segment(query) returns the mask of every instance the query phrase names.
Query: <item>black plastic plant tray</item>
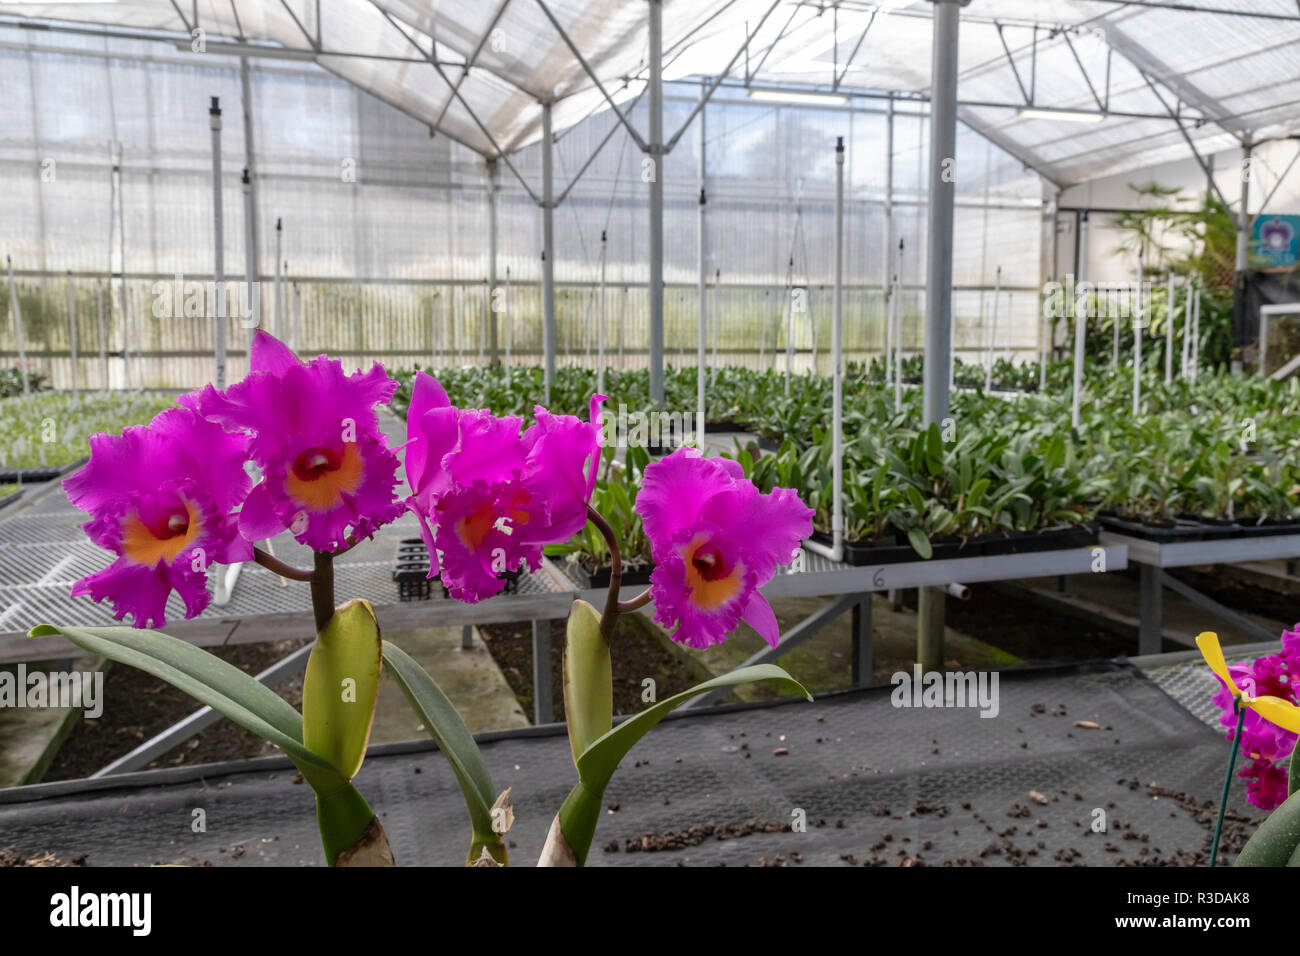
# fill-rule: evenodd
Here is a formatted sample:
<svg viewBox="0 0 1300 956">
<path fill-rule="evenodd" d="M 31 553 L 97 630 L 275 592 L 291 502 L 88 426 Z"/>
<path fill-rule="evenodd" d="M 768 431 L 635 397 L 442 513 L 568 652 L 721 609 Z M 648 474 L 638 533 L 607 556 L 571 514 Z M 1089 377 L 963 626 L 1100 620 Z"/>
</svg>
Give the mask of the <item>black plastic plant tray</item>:
<svg viewBox="0 0 1300 956">
<path fill-rule="evenodd" d="M 1261 524 L 1246 523 L 1238 525 L 1239 530 L 1235 537 L 1263 537 L 1293 535 L 1300 535 L 1300 523 L 1292 522 L 1270 522 Z"/>
<path fill-rule="evenodd" d="M 0 498 L 0 510 L 20 499 L 23 493 L 21 489 L 19 489 L 8 494 Z"/>
<path fill-rule="evenodd" d="M 922 559 L 909 544 L 897 544 L 897 536 L 887 536 L 884 543 L 870 543 L 869 539 L 844 543 L 843 562 L 854 567 L 866 567 L 901 563 Z M 813 531 L 812 540 L 827 547 L 832 546 L 833 540 L 830 534 L 819 531 Z"/>
<path fill-rule="evenodd" d="M 717 433 L 728 432 L 743 432 L 747 429 L 739 423 L 729 419 L 725 420 L 706 420 L 705 429 L 706 433 L 713 432 Z"/>
<path fill-rule="evenodd" d="M 1098 515 L 1098 522 L 1104 528 L 1158 543 L 1170 543 L 1205 540 L 1209 529 L 1205 525 L 1183 521 L 1175 521 L 1172 526 L 1150 524 L 1134 519 L 1128 519 L 1113 515 Z"/>
</svg>

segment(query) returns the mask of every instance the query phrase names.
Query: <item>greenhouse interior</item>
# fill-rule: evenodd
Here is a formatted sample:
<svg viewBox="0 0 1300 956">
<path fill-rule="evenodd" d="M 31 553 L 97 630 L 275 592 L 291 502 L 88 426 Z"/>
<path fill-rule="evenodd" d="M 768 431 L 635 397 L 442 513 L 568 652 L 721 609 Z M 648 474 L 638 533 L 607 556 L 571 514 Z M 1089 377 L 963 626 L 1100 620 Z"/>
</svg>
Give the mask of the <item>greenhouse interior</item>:
<svg viewBox="0 0 1300 956">
<path fill-rule="evenodd" d="M 0 2 L 0 252 L 0 863 L 6 867 L 317 866 L 1247 867 L 1300 865 L 1300 693 L 1287 680 L 1300 655 L 1300 11 L 1295 0 L 119 0 L 48 2 Z M 1201 910 L 1218 927 L 1253 911 L 1230 903 Z M 50 923 L 92 926 L 74 898 Z M 1131 901 L 1099 915 L 1152 914 Z"/>
</svg>

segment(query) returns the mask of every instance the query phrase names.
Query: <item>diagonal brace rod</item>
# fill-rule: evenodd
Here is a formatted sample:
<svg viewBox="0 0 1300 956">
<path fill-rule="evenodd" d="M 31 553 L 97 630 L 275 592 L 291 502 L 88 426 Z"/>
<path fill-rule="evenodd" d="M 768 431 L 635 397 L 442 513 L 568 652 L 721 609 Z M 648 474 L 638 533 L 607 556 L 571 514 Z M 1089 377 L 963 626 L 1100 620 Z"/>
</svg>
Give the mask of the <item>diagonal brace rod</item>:
<svg viewBox="0 0 1300 956">
<path fill-rule="evenodd" d="M 543 0 L 537 0 L 539 6 L 566 45 L 599 90 L 620 121 L 626 128 L 642 152 L 649 152 L 648 145 L 631 124 L 626 115 L 622 112 L 592 68 L 550 10 Z"/>
</svg>

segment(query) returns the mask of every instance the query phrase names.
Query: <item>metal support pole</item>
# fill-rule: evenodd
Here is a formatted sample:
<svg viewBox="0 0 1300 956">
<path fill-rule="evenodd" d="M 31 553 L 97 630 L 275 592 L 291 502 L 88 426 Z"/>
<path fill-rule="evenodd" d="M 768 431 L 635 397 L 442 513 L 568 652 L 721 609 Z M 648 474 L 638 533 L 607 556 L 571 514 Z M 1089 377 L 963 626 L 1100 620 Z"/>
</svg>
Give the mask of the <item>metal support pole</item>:
<svg viewBox="0 0 1300 956">
<path fill-rule="evenodd" d="M 885 152 L 884 230 L 882 283 L 883 287 L 883 309 L 885 321 L 885 382 L 889 383 L 892 367 L 892 351 L 893 345 L 892 300 L 895 294 L 892 278 L 893 256 L 893 234 L 892 227 L 893 205 L 894 125 L 894 100 L 891 94 L 887 99 L 886 109 Z"/>
<path fill-rule="evenodd" d="M 961 0 L 938 0 L 934 3 L 930 121 L 929 189 L 927 219 L 927 271 L 925 358 L 923 374 L 923 425 L 941 423 L 949 414 L 948 372 L 951 349 L 951 317 L 955 183 L 949 173 L 956 151 L 958 33 Z M 920 589 L 918 597 L 918 636 L 917 659 L 923 672 L 940 671 L 944 662 L 944 590 L 929 587 Z"/>
<path fill-rule="evenodd" d="M 698 167 L 699 192 L 697 230 L 697 287 L 698 307 L 697 350 L 697 418 L 696 422 L 697 434 L 702 437 L 705 431 L 706 413 L 705 385 L 707 305 L 706 271 L 707 265 L 706 209 L 707 201 L 705 181 L 706 173 L 705 148 L 706 140 L 705 111 L 701 110 L 699 118 L 700 122 L 699 160 Z M 701 97 L 705 93 L 702 86 Z"/>
<path fill-rule="evenodd" d="M 545 620 L 533 620 L 532 625 L 532 669 L 534 700 L 534 715 L 533 720 L 535 725 L 550 723 L 553 719 L 552 680 L 550 661 L 550 622 Z"/>
<path fill-rule="evenodd" d="M 1199 377 L 1199 351 L 1200 347 L 1199 334 L 1199 320 L 1201 308 L 1202 291 L 1199 284 L 1195 291 L 1192 324 L 1192 334 L 1189 375 L 1194 383 Z"/>
<path fill-rule="evenodd" d="M 1161 649 L 1163 629 L 1163 597 L 1161 575 L 1161 569 L 1150 564 L 1140 564 L 1140 609 L 1139 654 L 1144 655 L 1160 653 Z"/>
<path fill-rule="evenodd" d="M 649 185 L 649 283 L 648 294 L 649 312 L 648 349 L 650 400 L 655 407 L 662 408 L 665 400 L 663 361 L 664 332 L 663 323 L 663 172 L 662 164 L 663 126 L 662 53 L 662 0 L 649 0 L 649 134 L 647 146 L 651 161 L 651 177 Z"/>
<path fill-rule="evenodd" d="M 1180 377 L 1185 378 L 1189 376 L 1189 350 L 1191 335 L 1191 323 L 1194 293 L 1196 286 L 1195 275 L 1190 275 L 1183 313 L 1183 324 L 1181 339 L 1181 354 Z"/>
<path fill-rule="evenodd" d="M 99 348 L 99 354 L 101 377 L 101 386 L 104 391 L 109 390 L 109 381 L 104 322 L 104 303 L 103 286 L 98 281 L 96 285 L 97 311 L 97 324 Z"/>
<path fill-rule="evenodd" d="M 488 260 L 489 327 L 488 334 L 490 362 L 495 365 L 499 359 L 499 331 L 495 299 L 497 286 L 498 224 L 497 192 L 498 186 L 498 166 L 495 160 L 487 160 L 488 184 L 489 253 Z"/>
<path fill-rule="evenodd" d="M 255 153 L 254 120 L 251 80 L 248 57 L 241 57 L 241 91 L 245 148 L 246 232 L 247 268 L 250 300 L 253 304 L 251 317 L 252 325 L 249 329 L 250 356 L 253 330 L 261 326 L 261 295 L 257 290 L 260 279 L 260 236 Z"/>
<path fill-rule="evenodd" d="M 1080 405 L 1083 379 L 1085 340 L 1087 320 L 1087 295 L 1083 288 L 1087 271 L 1088 213 L 1085 209 L 1081 216 L 1077 241 L 1078 279 L 1080 290 L 1072 304 L 1075 321 L 1073 368 L 1072 427 L 1077 430 L 1080 425 Z"/>
<path fill-rule="evenodd" d="M 993 366 L 995 359 L 997 325 L 1000 294 L 1001 265 L 996 268 L 995 277 L 995 285 L 991 327 L 988 345 L 985 387 L 986 392 L 991 389 L 992 381 Z"/>
<path fill-rule="evenodd" d="M 284 342 L 284 322 L 282 302 L 282 220 L 277 217 L 275 231 L 275 263 L 274 286 L 273 321 L 275 337 Z"/>
<path fill-rule="evenodd" d="M 66 279 L 66 296 L 70 338 L 71 384 L 74 395 L 78 392 L 78 369 L 77 334 L 75 300 L 73 288 L 71 270 L 68 269 Z"/>
<path fill-rule="evenodd" d="M 1253 143 L 1248 140 L 1243 143 L 1243 158 L 1240 176 L 1241 186 L 1240 207 L 1238 211 L 1234 283 L 1233 318 L 1233 336 L 1244 336 L 1247 307 L 1246 296 L 1246 285 L 1250 231 L 1249 199 L 1250 195 L 1251 168 L 1253 161 Z"/>
<path fill-rule="evenodd" d="M 597 332 L 597 357 L 598 361 L 597 388 L 598 394 L 604 394 L 605 367 L 606 301 L 607 236 L 606 231 L 602 230 L 601 239 L 600 284 L 599 297 L 599 320 Z"/>
<path fill-rule="evenodd" d="M 556 331 L 554 292 L 553 195 L 553 145 L 551 105 L 548 101 L 542 104 L 543 232 L 542 270 L 544 373 L 545 402 L 549 405 L 555 369 Z"/>
<path fill-rule="evenodd" d="M 253 189 L 252 173 L 248 167 L 244 167 L 241 181 L 243 189 L 244 206 L 246 285 L 247 292 L 246 301 L 249 312 L 241 324 L 249 332 L 246 344 L 251 369 L 251 343 L 254 332 L 260 325 L 260 295 L 257 288 L 258 274 L 257 255 L 255 249 L 255 199 Z"/>
<path fill-rule="evenodd" d="M 113 172 L 117 185 L 115 199 L 117 207 L 119 266 L 120 284 L 119 289 L 123 336 L 123 354 L 124 384 L 128 389 L 132 385 L 134 378 L 130 356 L 130 331 L 125 257 L 125 240 L 123 162 L 123 151 L 121 142 L 114 142 L 113 147 Z M 212 103 L 216 105 L 217 101 L 214 97 Z M 143 379 L 139 384 L 143 387 Z"/>
<path fill-rule="evenodd" d="M 1143 261 L 1141 255 L 1138 256 L 1138 268 L 1137 299 L 1133 317 L 1133 374 L 1132 397 L 1132 414 L 1136 418 L 1140 410 L 1143 326 L 1147 319 L 1148 311 L 1145 306 Z"/>
<path fill-rule="evenodd" d="M 302 347 L 302 325 L 301 302 L 301 290 L 295 283 L 293 294 L 294 307 L 293 324 L 293 334 L 292 341 L 293 351 L 298 352 Z"/>
<path fill-rule="evenodd" d="M 866 687 L 871 685 L 873 680 L 872 606 L 873 594 L 866 594 L 852 610 L 852 658 L 851 687 Z"/>
<path fill-rule="evenodd" d="M 461 650 L 473 650 L 473 626 L 468 624 L 462 625 L 461 636 Z"/>
<path fill-rule="evenodd" d="M 28 369 L 26 356 L 21 311 L 14 275 L 11 256 L 6 255 L 11 305 L 11 314 L 14 321 L 19 355 L 20 372 L 24 397 L 30 396 L 30 387 L 28 381 Z"/>
<path fill-rule="evenodd" d="M 227 346 L 226 340 L 228 303 L 224 285 L 224 252 L 221 141 L 221 111 L 218 97 L 212 97 L 209 111 L 212 146 L 214 239 L 214 291 L 216 304 L 215 329 L 215 373 L 214 382 L 217 389 L 224 389 L 226 384 Z"/>
<path fill-rule="evenodd" d="M 1165 382 L 1167 386 L 1172 383 L 1173 358 L 1173 326 L 1175 311 L 1175 293 L 1174 274 L 1171 269 L 1168 274 L 1167 289 L 1165 362 Z"/>
<path fill-rule="evenodd" d="M 905 248 L 905 240 L 900 237 L 898 245 L 897 262 L 892 284 L 892 292 L 890 301 L 894 351 L 893 364 L 895 408 L 895 414 L 901 410 L 901 369 L 902 349 L 901 342 L 902 320 L 902 290 L 901 281 Z"/>
<path fill-rule="evenodd" d="M 503 308 L 505 315 L 505 349 L 506 383 L 510 386 L 511 372 L 512 326 L 512 318 L 510 310 L 510 302 L 511 284 L 510 269 L 507 265 Z"/>
<path fill-rule="evenodd" d="M 786 291 L 787 307 L 786 339 L 785 346 L 785 371 L 784 392 L 786 397 L 790 397 L 793 356 L 793 303 L 794 299 L 793 270 L 793 254 L 789 261 Z"/>
</svg>

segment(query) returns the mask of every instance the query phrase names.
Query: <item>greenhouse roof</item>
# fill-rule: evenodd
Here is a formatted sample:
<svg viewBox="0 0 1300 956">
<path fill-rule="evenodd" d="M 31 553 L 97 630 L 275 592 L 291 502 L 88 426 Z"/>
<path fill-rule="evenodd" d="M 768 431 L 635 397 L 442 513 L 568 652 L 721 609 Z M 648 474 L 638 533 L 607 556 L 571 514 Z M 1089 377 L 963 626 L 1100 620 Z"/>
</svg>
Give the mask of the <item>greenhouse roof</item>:
<svg viewBox="0 0 1300 956">
<path fill-rule="evenodd" d="M 1062 185 L 1256 141 L 1300 134 L 1300 7 L 1295 0 L 1035 0 L 974 0 L 962 10 L 958 95 L 960 119 L 1050 180 Z M 556 130 L 643 93 L 648 73 L 646 0 L 212 0 L 105 0 L 49 3 L 0 1 L 0 24 L 167 41 L 189 51 L 195 29 L 203 30 L 206 52 L 311 61 L 487 157 L 511 154 L 541 136 L 542 101 L 552 101 Z M 758 97 L 802 96 L 830 103 L 863 97 L 924 99 L 930 81 L 931 0 L 690 0 L 663 0 L 664 78 L 713 77 Z"/>
</svg>

